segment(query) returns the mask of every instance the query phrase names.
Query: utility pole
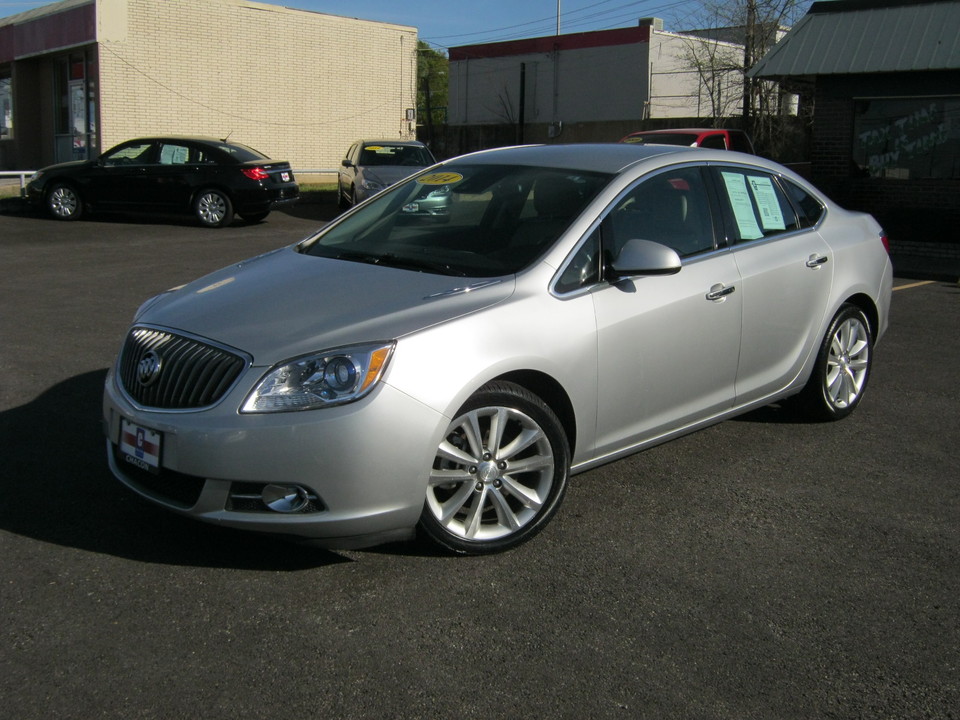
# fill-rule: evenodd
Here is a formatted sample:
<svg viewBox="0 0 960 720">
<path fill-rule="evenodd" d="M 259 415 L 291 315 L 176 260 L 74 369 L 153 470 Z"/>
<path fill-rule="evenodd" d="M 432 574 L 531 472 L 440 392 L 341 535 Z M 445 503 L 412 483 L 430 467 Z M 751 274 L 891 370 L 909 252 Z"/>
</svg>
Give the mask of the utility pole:
<svg viewBox="0 0 960 720">
<path fill-rule="evenodd" d="M 755 35 L 756 25 L 756 0 L 746 0 L 746 15 L 744 49 L 743 103 L 742 112 L 742 119 L 743 129 L 747 134 L 752 134 L 752 120 L 753 92 L 752 79 L 746 75 L 754 63 L 756 39 Z"/>
<path fill-rule="evenodd" d="M 556 31 L 556 35 L 559 36 L 561 32 L 561 0 L 557 0 L 557 16 Z"/>
</svg>

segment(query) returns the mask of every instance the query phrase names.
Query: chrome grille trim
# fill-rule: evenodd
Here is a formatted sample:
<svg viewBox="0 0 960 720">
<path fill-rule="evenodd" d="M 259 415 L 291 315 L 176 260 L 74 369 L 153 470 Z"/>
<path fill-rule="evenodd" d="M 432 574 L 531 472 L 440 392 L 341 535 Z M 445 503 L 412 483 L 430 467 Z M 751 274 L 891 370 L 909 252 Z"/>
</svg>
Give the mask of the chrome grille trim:
<svg viewBox="0 0 960 720">
<path fill-rule="evenodd" d="M 141 408 L 174 411 L 196 410 L 213 406 L 222 399 L 250 364 L 250 358 L 234 349 L 186 334 L 148 326 L 141 325 L 131 328 L 121 350 L 117 365 L 118 386 L 131 402 Z M 161 357 L 161 366 L 158 378 L 146 387 L 138 381 L 138 368 L 145 355 L 152 351 Z"/>
</svg>

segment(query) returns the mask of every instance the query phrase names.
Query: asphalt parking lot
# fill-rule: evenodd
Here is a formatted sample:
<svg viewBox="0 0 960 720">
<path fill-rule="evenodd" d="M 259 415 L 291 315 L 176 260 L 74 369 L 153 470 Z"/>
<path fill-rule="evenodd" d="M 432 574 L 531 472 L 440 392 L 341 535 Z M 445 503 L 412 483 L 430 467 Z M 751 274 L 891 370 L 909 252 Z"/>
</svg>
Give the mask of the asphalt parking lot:
<svg viewBox="0 0 960 720">
<path fill-rule="evenodd" d="M 834 424 L 801 424 L 774 406 L 574 478 L 563 507 L 541 536 L 512 552 L 494 557 L 449 559 L 416 542 L 352 552 L 323 552 L 195 523 L 143 503 L 112 478 L 106 466 L 99 422 L 101 384 L 135 309 L 147 297 L 216 268 L 302 238 L 334 213 L 323 203 L 274 213 L 260 225 L 204 230 L 188 222 L 114 218 L 61 223 L 25 213 L 0 214 L 0 491 L 0 706 L 9 718 L 621 718 L 956 718 L 960 715 L 960 441 L 960 287 L 954 282 L 896 281 L 891 330 L 876 349 L 873 378 L 862 405 L 850 419 Z"/>
</svg>

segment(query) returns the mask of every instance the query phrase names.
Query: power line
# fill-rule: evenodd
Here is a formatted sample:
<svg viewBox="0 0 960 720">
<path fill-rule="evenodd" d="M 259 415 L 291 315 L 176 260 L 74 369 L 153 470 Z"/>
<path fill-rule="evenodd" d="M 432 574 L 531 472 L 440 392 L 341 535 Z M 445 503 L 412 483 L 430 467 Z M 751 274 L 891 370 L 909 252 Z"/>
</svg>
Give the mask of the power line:
<svg viewBox="0 0 960 720">
<path fill-rule="evenodd" d="M 473 41 L 465 44 L 484 44 L 524 38 L 553 35 L 556 17 L 548 17 L 493 29 L 455 35 L 448 35 L 420 39 L 435 47 L 447 49 L 452 45 L 439 43 L 435 41 L 451 38 L 464 38 L 501 33 L 497 36 Z M 592 28 L 597 30 L 614 28 L 626 21 L 637 17 L 637 12 L 625 13 L 617 13 L 627 8 L 648 5 L 649 0 L 625 3 L 591 13 L 587 12 L 616 0 L 603 0 L 562 14 L 562 18 L 566 27 L 582 27 L 596 24 L 600 22 L 602 26 Z M 642 8 L 645 14 L 664 13 L 669 10 L 690 4 L 692 0 L 676 0 L 672 2 L 660 3 L 652 7 Z"/>
</svg>

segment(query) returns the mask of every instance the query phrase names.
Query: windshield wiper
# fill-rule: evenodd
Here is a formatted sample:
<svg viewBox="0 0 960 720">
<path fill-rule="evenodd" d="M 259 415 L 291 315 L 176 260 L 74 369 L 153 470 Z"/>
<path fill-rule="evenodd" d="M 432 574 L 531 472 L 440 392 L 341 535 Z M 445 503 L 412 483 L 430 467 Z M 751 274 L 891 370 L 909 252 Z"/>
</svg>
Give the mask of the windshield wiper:
<svg viewBox="0 0 960 720">
<path fill-rule="evenodd" d="M 432 272 L 437 274 L 461 276 L 466 276 L 466 273 L 446 263 L 441 263 L 419 258 L 402 257 L 395 254 L 388 253 L 380 256 L 376 264 L 401 269 Z"/>
<path fill-rule="evenodd" d="M 448 264 L 435 262 L 424 259 L 405 257 L 390 253 L 384 254 L 374 254 L 355 251 L 339 251 L 330 256 L 334 259 L 371 264 L 391 268 L 430 272 L 437 274 L 459 276 L 466 276 L 466 273 Z"/>
</svg>

